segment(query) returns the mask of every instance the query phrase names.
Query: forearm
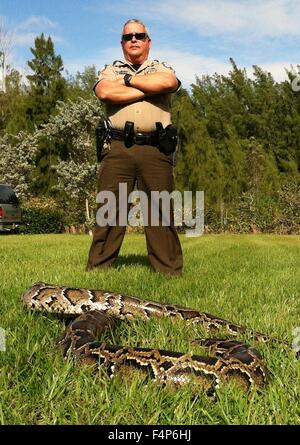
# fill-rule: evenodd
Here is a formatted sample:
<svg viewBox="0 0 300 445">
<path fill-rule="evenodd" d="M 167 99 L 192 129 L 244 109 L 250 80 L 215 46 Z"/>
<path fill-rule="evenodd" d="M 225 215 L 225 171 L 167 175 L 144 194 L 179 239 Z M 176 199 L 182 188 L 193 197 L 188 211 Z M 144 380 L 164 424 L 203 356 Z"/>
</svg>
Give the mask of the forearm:
<svg viewBox="0 0 300 445">
<path fill-rule="evenodd" d="M 113 81 L 103 81 L 98 84 L 95 90 L 97 97 L 104 102 L 119 103 L 121 104 L 132 103 L 142 99 L 145 97 L 145 93 L 137 88 L 132 87 L 128 87 L 123 84 L 123 80 L 119 80 Z"/>
<path fill-rule="evenodd" d="M 130 82 L 131 86 L 139 90 L 148 95 L 155 95 L 155 94 L 171 92 L 176 90 L 178 86 L 178 82 L 176 77 L 174 74 L 162 72 L 157 72 L 155 73 L 147 74 L 145 75 L 133 76 Z"/>
<path fill-rule="evenodd" d="M 107 102 L 123 104 L 132 103 L 143 99 L 147 96 L 175 91 L 178 86 L 178 80 L 174 74 L 162 72 L 153 73 L 144 75 L 133 76 L 130 82 L 131 86 L 129 87 L 124 84 L 123 77 L 115 80 L 104 80 L 98 83 L 95 92 L 98 98 L 103 101 Z"/>
</svg>

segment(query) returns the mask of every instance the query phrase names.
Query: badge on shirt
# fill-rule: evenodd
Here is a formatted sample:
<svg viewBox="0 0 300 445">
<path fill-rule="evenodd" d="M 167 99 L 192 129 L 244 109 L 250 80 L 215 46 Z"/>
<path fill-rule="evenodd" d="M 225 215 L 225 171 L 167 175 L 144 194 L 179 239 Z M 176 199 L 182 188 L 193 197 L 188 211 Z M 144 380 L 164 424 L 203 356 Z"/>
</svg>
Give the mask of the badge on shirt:
<svg viewBox="0 0 300 445">
<path fill-rule="evenodd" d="M 157 69 L 153 67 L 149 66 L 151 67 L 146 68 L 144 73 L 147 74 L 153 73 L 158 71 L 157 70 Z"/>
<path fill-rule="evenodd" d="M 119 75 L 124 75 L 128 73 L 128 71 L 126 70 L 115 70 L 115 73 Z"/>
</svg>

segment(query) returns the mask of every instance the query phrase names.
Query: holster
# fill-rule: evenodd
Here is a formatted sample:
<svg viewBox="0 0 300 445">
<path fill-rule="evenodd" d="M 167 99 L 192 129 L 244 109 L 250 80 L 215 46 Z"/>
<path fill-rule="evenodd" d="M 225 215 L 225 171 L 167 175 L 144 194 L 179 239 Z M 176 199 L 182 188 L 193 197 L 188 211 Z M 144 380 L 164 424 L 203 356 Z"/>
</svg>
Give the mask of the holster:
<svg viewBox="0 0 300 445">
<path fill-rule="evenodd" d="M 126 121 L 124 128 L 124 145 L 127 147 L 125 148 L 130 148 L 134 143 L 134 122 L 128 121 Z"/>
<path fill-rule="evenodd" d="M 95 130 L 96 142 L 96 150 L 97 162 L 101 162 L 101 154 L 104 144 L 107 140 L 109 136 L 109 127 L 107 121 L 101 119 Z"/>
<path fill-rule="evenodd" d="M 171 124 L 164 128 L 161 122 L 156 122 L 156 126 L 158 134 L 158 146 L 159 148 L 164 154 L 169 155 L 175 152 L 177 145 L 177 130 L 175 126 Z"/>
</svg>

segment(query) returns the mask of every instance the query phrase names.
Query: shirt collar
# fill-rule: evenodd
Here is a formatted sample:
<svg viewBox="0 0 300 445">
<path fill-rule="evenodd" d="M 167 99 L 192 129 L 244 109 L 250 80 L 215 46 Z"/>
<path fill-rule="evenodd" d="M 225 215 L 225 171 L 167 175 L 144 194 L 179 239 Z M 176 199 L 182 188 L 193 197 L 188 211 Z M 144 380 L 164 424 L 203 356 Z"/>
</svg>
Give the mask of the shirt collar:
<svg viewBox="0 0 300 445">
<path fill-rule="evenodd" d="M 137 73 L 144 70 L 146 68 L 154 63 L 155 61 L 147 59 L 139 68 L 139 69 L 135 71 L 131 63 L 126 61 L 117 61 L 121 64 L 117 66 L 127 66 L 133 71 Z"/>
</svg>

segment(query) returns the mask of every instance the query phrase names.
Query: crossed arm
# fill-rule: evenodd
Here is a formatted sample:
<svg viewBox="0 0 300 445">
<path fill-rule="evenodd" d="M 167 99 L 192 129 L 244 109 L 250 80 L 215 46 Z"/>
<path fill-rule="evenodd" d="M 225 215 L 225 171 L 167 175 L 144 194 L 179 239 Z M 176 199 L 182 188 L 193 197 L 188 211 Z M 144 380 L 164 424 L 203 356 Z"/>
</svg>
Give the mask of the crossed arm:
<svg viewBox="0 0 300 445">
<path fill-rule="evenodd" d="M 178 86 L 178 81 L 176 77 L 173 73 L 159 72 L 148 74 L 138 76 L 133 76 L 131 82 L 131 86 L 129 87 L 124 84 L 123 78 L 115 80 L 103 80 L 98 83 L 95 90 L 97 97 L 101 100 L 105 102 L 124 104 L 131 103 L 156 94 L 172 92 L 176 90 Z"/>
</svg>

